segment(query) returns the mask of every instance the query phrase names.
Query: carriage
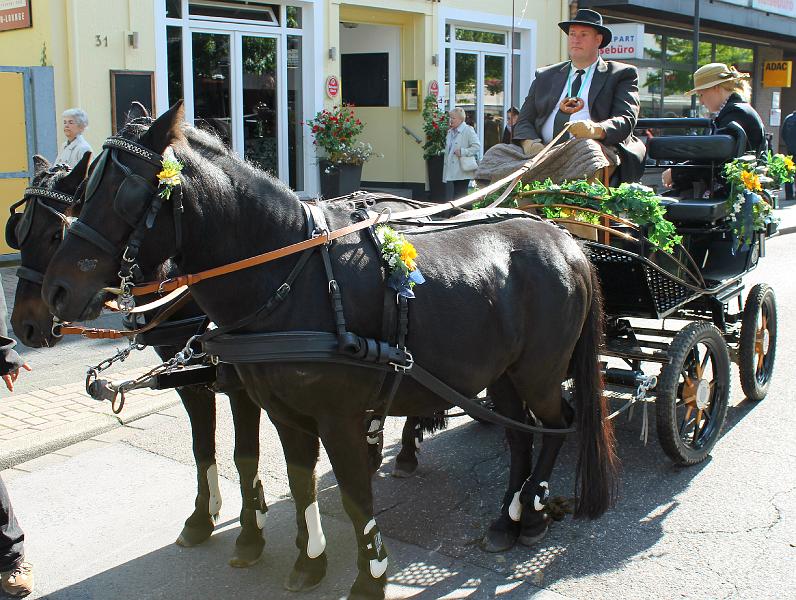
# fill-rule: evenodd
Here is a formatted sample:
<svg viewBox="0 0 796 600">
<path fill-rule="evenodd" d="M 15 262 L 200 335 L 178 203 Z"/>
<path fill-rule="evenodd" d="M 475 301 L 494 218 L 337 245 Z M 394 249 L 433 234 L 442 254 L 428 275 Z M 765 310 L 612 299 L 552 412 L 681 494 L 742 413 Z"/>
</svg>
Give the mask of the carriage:
<svg viewBox="0 0 796 600">
<path fill-rule="evenodd" d="M 638 226 L 620 216 L 601 213 L 593 223 L 574 222 L 570 215 L 558 218 L 575 234 L 584 237 L 589 257 L 597 269 L 602 284 L 606 322 L 602 369 L 609 395 L 628 399 L 615 415 L 642 401 L 644 413 L 642 436 L 646 439 L 648 395 L 654 396 L 657 432 L 663 450 L 677 464 L 695 464 L 705 459 L 720 436 L 727 413 L 730 389 L 730 362 L 737 363 L 743 392 L 750 401 L 761 401 L 767 394 L 774 366 L 777 331 L 776 303 L 773 290 L 766 284 L 755 284 L 743 300 L 745 275 L 755 268 L 765 252 L 765 239 L 776 232 L 776 222 L 768 223 L 765 230 L 754 229 L 742 245 L 733 234 L 732 203 L 698 188 L 692 198 L 658 198 L 682 240 L 667 253 L 651 241 L 647 226 Z M 647 172 L 660 171 L 670 164 L 698 158 L 703 165 L 708 163 L 714 182 L 723 164 L 743 155 L 747 139 L 740 126 L 730 134 L 656 136 L 648 141 Z M 709 119 L 640 119 L 637 126 L 641 130 L 710 129 Z M 541 204 L 527 204 L 537 193 L 519 193 L 521 208 L 541 208 Z M 558 207 L 568 206 L 568 193 L 559 192 Z"/>
</svg>

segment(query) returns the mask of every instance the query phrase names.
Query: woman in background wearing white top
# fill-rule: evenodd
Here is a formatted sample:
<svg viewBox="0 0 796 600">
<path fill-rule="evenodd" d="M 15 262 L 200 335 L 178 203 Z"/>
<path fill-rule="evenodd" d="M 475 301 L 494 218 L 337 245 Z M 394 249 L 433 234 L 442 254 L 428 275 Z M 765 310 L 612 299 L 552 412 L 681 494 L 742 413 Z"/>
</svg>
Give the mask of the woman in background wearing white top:
<svg viewBox="0 0 796 600">
<path fill-rule="evenodd" d="M 477 159 L 481 148 L 478 136 L 473 128 L 465 123 L 466 113 L 462 108 L 457 107 L 449 112 L 450 125 L 447 135 L 445 157 L 443 169 L 443 182 L 451 182 L 453 187 L 453 198 L 460 198 L 466 195 L 470 180 L 474 177 L 477 166 Z"/>
<path fill-rule="evenodd" d="M 82 133 L 88 126 L 88 118 L 86 112 L 76 107 L 63 112 L 63 130 L 67 139 L 57 157 L 54 164 L 65 164 L 72 168 L 77 164 L 86 152 L 92 152 L 92 149 L 88 142 L 83 138 Z"/>
</svg>

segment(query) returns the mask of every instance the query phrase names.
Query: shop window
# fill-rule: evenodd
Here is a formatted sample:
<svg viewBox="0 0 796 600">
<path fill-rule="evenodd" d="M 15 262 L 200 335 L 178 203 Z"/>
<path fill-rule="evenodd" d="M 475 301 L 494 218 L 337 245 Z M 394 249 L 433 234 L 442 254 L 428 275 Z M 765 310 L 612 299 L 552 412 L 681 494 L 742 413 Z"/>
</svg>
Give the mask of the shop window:
<svg viewBox="0 0 796 600">
<path fill-rule="evenodd" d="M 663 36 L 658 34 L 645 33 L 644 38 L 644 58 L 651 60 L 662 60 L 663 54 L 662 50 L 663 44 Z"/>
<path fill-rule="evenodd" d="M 300 7 L 292 6 L 286 6 L 286 26 L 289 28 L 293 28 L 300 29 L 302 26 L 302 10 Z"/>
<path fill-rule="evenodd" d="M 191 17 L 210 17 L 228 20 L 242 20 L 255 21 L 261 24 L 279 25 L 279 5 L 273 5 L 248 2 L 241 0 L 227 0 L 223 3 L 211 0 L 196 0 L 189 3 L 189 13 Z"/>
<path fill-rule="evenodd" d="M 369 53 L 347 54 L 341 55 L 342 98 L 344 103 L 357 106 L 384 107 L 389 106 L 389 53 Z"/>
<path fill-rule="evenodd" d="M 506 34 L 472 29 L 467 29 L 456 27 L 455 32 L 456 40 L 461 41 L 494 44 L 506 46 Z"/>
<path fill-rule="evenodd" d="M 181 0 L 166 0 L 166 18 L 181 18 Z"/>
<path fill-rule="evenodd" d="M 448 43 L 451 41 L 451 25 L 446 23 L 445 28 L 445 42 Z"/>
<path fill-rule="evenodd" d="M 667 37 L 666 44 L 666 60 L 671 63 L 688 65 L 689 70 L 693 65 L 693 40 L 674 37 Z M 699 65 L 703 65 L 712 62 L 712 44 L 709 42 L 699 42 Z"/>
<path fill-rule="evenodd" d="M 167 34 L 167 59 L 168 81 L 168 101 L 170 106 L 184 97 L 183 88 L 182 65 L 182 27 L 177 27 L 169 26 L 166 28 Z"/>
<path fill-rule="evenodd" d="M 716 44 L 716 62 L 722 62 L 728 65 L 735 66 L 737 70 L 744 72 L 753 72 L 754 52 L 751 48 L 746 48 L 721 44 Z"/>
</svg>

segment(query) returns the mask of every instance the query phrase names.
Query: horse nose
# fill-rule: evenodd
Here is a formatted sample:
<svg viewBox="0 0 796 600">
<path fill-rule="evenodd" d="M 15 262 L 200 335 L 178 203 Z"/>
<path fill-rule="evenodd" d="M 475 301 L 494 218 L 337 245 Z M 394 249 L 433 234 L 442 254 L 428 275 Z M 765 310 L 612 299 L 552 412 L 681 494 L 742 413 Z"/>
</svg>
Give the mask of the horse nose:
<svg viewBox="0 0 796 600">
<path fill-rule="evenodd" d="M 44 298 L 54 315 L 61 315 L 63 310 L 67 305 L 69 293 L 65 285 L 55 280 L 46 290 L 46 297 Z"/>
<path fill-rule="evenodd" d="M 38 328 L 34 322 L 28 320 L 24 320 L 22 324 L 22 331 L 18 333 L 20 340 L 25 345 L 31 347 L 35 346 L 34 338 L 38 332 Z"/>
</svg>

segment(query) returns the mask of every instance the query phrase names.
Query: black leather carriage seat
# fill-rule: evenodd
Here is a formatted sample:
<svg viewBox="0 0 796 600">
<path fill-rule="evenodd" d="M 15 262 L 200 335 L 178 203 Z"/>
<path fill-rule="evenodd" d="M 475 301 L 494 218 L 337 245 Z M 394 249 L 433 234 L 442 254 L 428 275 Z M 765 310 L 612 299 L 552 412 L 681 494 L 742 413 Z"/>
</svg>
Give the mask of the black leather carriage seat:
<svg viewBox="0 0 796 600">
<path fill-rule="evenodd" d="M 649 142 L 647 152 L 648 157 L 657 160 L 678 161 L 694 161 L 702 164 L 715 163 L 717 171 L 722 163 L 732 159 L 739 155 L 739 141 L 735 136 L 723 134 L 700 136 L 668 136 L 652 138 Z M 692 224 L 710 224 L 718 222 L 728 216 L 727 208 L 724 199 L 704 199 L 700 198 L 686 199 L 667 198 L 665 204 L 667 209 L 666 217 L 675 223 Z"/>
</svg>

